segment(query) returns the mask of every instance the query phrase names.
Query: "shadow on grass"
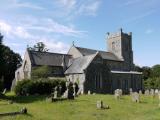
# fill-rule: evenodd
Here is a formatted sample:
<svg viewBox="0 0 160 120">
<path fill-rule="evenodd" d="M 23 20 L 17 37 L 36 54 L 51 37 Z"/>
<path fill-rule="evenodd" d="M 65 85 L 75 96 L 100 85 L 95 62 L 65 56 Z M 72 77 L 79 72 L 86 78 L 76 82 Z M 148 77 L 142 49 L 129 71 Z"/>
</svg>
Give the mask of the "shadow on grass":
<svg viewBox="0 0 160 120">
<path fill-rule="evenodd" d="M 25 96 L 19 96 L 12 95 L 8 96 L 4 96 L 0 98 L 3 100 L 12 101 L 15 103 L 31 103 L 37 101 L 42 101 L 46 99 L 47 95 L 39 95 Z"/>
<path fill-rule="evenodd" d="M 11 115 L 3 114 L 5 115 L 0 115 L 0 118 L 7 117 L 11 117 L 19 115 L 23 116 L 21 115 L 29 117 L 33 117 L 34 116 L 28 113 L 25 114 L 15 114 Z"/>
</svg>

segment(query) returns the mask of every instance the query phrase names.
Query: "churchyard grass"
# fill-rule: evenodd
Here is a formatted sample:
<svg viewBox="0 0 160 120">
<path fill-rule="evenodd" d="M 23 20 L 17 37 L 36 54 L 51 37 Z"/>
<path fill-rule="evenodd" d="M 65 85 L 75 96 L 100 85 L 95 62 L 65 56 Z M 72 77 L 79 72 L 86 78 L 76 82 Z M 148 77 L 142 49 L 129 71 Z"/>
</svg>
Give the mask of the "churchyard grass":
<svg viewBox="0 0 160 120">
<path fill-rule="evenodd" d="M 5 116 L 1 117 L 0 115 L 0 120 L 159 120 L 160 118 L 160 108 L 158 108 L 158 106 L 159 102 L 157 97 L 154 98 L 150 96 L 141 96 L 141 101 L 140 103 L 132 102 L 131 97 L 130 95 L 122 96 L 122 98 L 118 100 L 114 99 L 114 95 L 102 95 L 98 94 L 94 95 L 82 95 L 78 97 L 74 100 L 69 100 L 61 101 L 50 103 L 45 100 L 47 96 L 20 96 L 16 97 L 13 93 L 8 93 L 6 98 L 0 99 L 0 113 L 20 111 L 21 108 L 26 107 L 28 110 L 28 114 L 12 116 Z M 101 110 L 96 108 L 96 103 L 98 100 L 102 100 L 105 105 L 109 105 L 110 109 L 103 109 Z M 13 100 L 14 104 L 8 104 L 8 100 Z"/>
</svg>

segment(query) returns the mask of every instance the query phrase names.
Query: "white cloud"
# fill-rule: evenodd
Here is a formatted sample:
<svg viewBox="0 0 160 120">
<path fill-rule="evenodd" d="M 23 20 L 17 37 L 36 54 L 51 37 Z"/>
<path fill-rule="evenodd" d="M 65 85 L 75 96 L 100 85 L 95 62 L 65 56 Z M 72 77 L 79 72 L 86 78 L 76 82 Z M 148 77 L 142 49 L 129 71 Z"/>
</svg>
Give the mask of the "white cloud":
<svg viewBox="0 0 160 120">
<path fill-rule="evenodd" d="M 14 8 L 28 8 L 32 9 L 43 10 L 44 8 L 40 6 L 32 4 L 28 2 L 24 2 L 16 0 L 12 0 L 12 4 L 8 5 L 9 7 Z M 11 1 L 10 0 L 10 2 L 11 2 Z"/>
<path fill-rule="evenodd" d="M 67 17 L 67 18 L 70 17 L 68 18 L 73 18 L 80 15 L 86 15 L 95 16 L 97 13 L 98 8 L 100 7 L 101 1 L 102 0 L 84 0 L 86 1 L 82 0 L 57 0 L 58 6 L 60 6 L 60 11 L 62 10 Z"/>
<path fill-rule="evenodd" d="M 5 22 L 1 20 L 0 21 L 0 31 L 5 32 L 3 33 L 9 34 L 11 32 L 12 28 L 10 25 Z"/>
<path fill-rule="evenodd" d="M 122 6 L 127 6 L 135 4 L 141 2 L 143 0 L 129 0 L 125 2 Z"/>
<path fill-rule="evenodd" d="M 153 33 L 153 29 L 148 29 L 144 32 L 147 34 L 149 34 Z"/>
<path fill-rule="evenodd" d="M 69 47 L 69 45 L 62 42 L 58 40 L 54 40 L 56 39 L 49 37 L 51 36 L 46 36 L 42 34 L 38 35 L 40 36 L 36 36 L 33 34 L 29 33 L 29 32 L 25 27 L 21 26 L 14 26 L 8 23 L 1 20 L 0 21 L 0 25 L 1 29 L 4 34 L 7 33 L 6 35 L 9 36 L 11 36 L 13 41 L 11 42 L 9 41 L 5 43 L 9 45 L 9 46 L 16 47 L 24 46 L 24 44 L 21 44 L 17 43 L 17 41 L 14 42 L 17 38 L 21 40 L 26 40 L 27 43 L 31 45 L 37 44 L 35 43 L 42 41 L 40 42 L 44 42 L 45 46 L 46 45 L 49 50 L 49 51 L 61 53 L 66 53 L 68 51 Z M 57 32 L 61 33 L 61 32 L 65 34 L 66 33 L 70 32 L 72 33 L 73 31 L 73 34 L 77 34 L 76 31 L 73 30 L 66 27 L 62 25 L 62 26 L 58 24 L 55 28 L 56 30 L 52 32 Z M 45 28 L 43 27 L 42 27 L 43 29 Z M 39 29 L 38 27 L 37 29 Z M 53 27 L 52 29 L 54 29 Z"/>
<path fill-rule="evenodd" d="M 29 34 L 29 32 L 27 30 L 20 26 L 16 27 L 15 26 L 15 31 L 14 29 L 13 34 L 17 36 L 18 37 L 26 39 L 33 38 L 33 35 Z"/>
<path fill-rule="evenodd" d="M 92 16 L 96 15 L 96 13 L 100 5 L 101 1 L 100 0 L 97 0 L 93 1 L 89 1 L 85 3 L 80 6 L 77 12 L 79 14 L 92 15 L 94 15 Z"/>
<path fill-rule="evenodd" d="M 0 31 L 3 31 L 1 32 L 10 38 L 19 37 L 17 38 L 26 39 L 32 39 L 37 37 L 35 36 L 34 36 L 27 31 L 24 27 L 20 26 L 13 25 L 1 20 L 0 21 Z"/>
<path fill-rule="evenodd" d="M 76 0 L 58 0 L 58 3 L 64 7 L 68 8 L 66 9 L 70 9 L 74 7 L 75 7 L 76 3 Z"/>
<path fill-rule="evenodd" d="M 47 49 L 49 49 L 49 51 L 57 53 L 67 53 L 67 51 L 68 51 L 70 46 L 69 45 L 62 42 L 58 40 L 45 38 L 41 38 L 41 39 L 35 41 L 34 40 L 32 44 L 34 44 L 38 42 L 43 42 L 46 46 Z"/>
<path fill-rule="evenodd" d="M 59 33 L 64 35 L 77 37 L 81 36 L 87 32 L 85 31 L 77 30 L 73 27 L 64 25 L 57 22 L 52 19 L 48 18 L 49 19 L 40 19 L 37 24 L 37 25 L 26 26 L 26 29 L 31 30 L 31 29 L 33 30 L 37 30 L 49 33 Z M 43 24 L 40 23 L 45 23 Z"/>
</svg>

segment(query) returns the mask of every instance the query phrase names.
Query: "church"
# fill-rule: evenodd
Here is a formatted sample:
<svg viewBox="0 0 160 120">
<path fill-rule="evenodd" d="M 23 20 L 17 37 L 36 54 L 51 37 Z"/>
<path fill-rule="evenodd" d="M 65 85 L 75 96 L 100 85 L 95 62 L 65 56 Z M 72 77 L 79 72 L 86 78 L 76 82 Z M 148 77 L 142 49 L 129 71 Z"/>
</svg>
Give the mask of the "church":
<svg viewBox="0 0 160 120">
<path fill-rule="evenodd" d="M 113 93 L 115 89 L 122 89 L 126 94 L 131 87 L 133 91 L 137 91 L 143 89 L 142 73 L 135 71 L 135 67 L 133 62 L 132 39 L 132 32 L 124 33 L 121 28 L 118 32 L 114 33 L 107 33 L 107 40 L 106 40 L 108 51 L 103 51 L 86 48 L 76 46 L 73 44 L 69 49 L 67 54 L 54 53 L 46 52 L 40 52 L 36 51 L 26 50 L 23 61 L 22 66 L 18 68 L 15 72 L 15 82 L 25 79 L 30 79 L 33 68 L 41 66 L 48 66 L 54 68 L 54 71 L 51 77 L 66 77 L 67 81 L 76 82 L 78 85 L 82 93 L 87 93 L 89 90 L 93 93 Z"/>
</svg>

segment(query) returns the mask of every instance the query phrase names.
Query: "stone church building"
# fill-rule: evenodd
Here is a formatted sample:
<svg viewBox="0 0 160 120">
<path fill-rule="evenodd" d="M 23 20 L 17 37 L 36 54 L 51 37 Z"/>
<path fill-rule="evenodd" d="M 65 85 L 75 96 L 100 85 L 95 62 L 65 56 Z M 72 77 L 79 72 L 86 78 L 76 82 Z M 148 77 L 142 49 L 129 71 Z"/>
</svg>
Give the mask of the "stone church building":
<svg viewBox="0 0 160 120">
<path fill-rule="evenodd" d="M 108 51 L 103 51 L 85 48 L 79 47 L 72 45 L 67 54 L 52 53 L 46 52 L 29 51 L 29 50 L 26 51 L 22 65 L 19 69 L 16 70 L 15 75 L 15 80 L 17 81 L 22 80 L 27 78 L 31 78 L 31 73 L 33 68 L 36 67 L 46 65 L 55 69 L 54 73 L 50 76 L 59 77 L 66 77 L 68 81 L 77 82 L 82 93 L 87 93 L 88 90 L 95 93 L 113 93 L 115 89 L 121 89 L 127 93 L 131 87 L 133 91 L 137 91 L 143 88 L 142 73 L 135 71 L 135 67 L 133 62 L 132 39 L 132 33 L 124 33 L 121 28 L 117 33 L 107 33 L 107 45 Z"/>
</svg>

